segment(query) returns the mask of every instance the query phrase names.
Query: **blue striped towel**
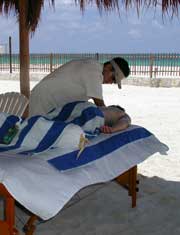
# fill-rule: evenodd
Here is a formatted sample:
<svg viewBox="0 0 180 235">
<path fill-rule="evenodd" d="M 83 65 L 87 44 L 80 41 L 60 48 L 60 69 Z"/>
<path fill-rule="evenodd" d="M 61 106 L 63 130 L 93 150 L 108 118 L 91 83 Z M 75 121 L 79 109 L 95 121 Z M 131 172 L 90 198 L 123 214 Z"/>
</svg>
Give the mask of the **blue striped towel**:
<svg viewBox="0 0 180 235">
<path fill-rule="evenodd" d="M 63 148 L 78 149 L 80 137 L 82 135 L 84 136 L 86 131 L 92 134 L 100 127 L 104 124 L 104 118 L 102 112 L 93 104 L 89 102 L 83 102 L 80 101 L 76 102 L 69 103 L 62 107 L 55 109 L 50 112 L 45 116 L 34 116 L 30 118 L 23 121 L 19 126 L 19 133 L 8 146 L 0 145 L 0 152 L 10 151 L 16 153 L 31 155 L 39 153 L 51 148 Z M 9 116 L 6 119 L 5 123 L 8 124 Z"/>
</svg>

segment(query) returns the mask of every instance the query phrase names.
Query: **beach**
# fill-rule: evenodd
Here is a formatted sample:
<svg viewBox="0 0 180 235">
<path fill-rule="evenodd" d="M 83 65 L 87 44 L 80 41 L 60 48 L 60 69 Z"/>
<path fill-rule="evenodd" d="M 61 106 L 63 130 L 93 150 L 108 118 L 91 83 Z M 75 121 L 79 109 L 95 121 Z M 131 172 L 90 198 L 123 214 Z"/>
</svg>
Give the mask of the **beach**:
<svg viewBox="0 0 180 235">
<path fill-rule="evenodd" d="M 127 113 L 131 116 L 133 124 L 141 125 L 146 128 L 155 135 L 158 139 L 169 147 L 168 155 L 161 155 L 158 153 L 152 156 L 142 163 L 138 165 L 138 178 L 140 181 L 136 208 L 131 209 L 130 200 L 126 191 L 114 182 L 109 183 L 92 187 L 80 192 L 79 196 L 75 196 L 73 200 L 79 203 L 71 203 L 69 207 L 64 210 L 51 220 L 38 225 L 35 235 L 126 235 L 180 235 L 180 138 L 180 88 L 160 88 L 124 85 L 120 91 L 116 85 L 103 85 L 104 99 L 107 105 L 115 104 L 120 105 L 125 108 Z M 1 80 L 0 93 L 11 91 L 19 91 L 19 81 Z M 27 217 L 27 213 L 17 207 L 17 215 L 16 219 L 17 227 L 21 229 Z M 31 84 L 31 90 L 37 82 L 34 80 Z"/>
</svg>

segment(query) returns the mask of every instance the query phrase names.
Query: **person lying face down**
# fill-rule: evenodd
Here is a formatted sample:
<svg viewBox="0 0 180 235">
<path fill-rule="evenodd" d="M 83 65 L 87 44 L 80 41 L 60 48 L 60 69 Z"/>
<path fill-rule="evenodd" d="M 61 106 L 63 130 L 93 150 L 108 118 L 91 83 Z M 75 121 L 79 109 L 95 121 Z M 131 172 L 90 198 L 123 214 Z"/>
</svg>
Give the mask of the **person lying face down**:
<svg viewBox="0 0 180 235">
<path fill-rule="evenodd" d="M 111 105 L 113 106 L 109 106 L 105 107 L 106 106 L 99 107 L 100 109 L 103 113 L 105 121 L 105 125 L 100 128 L 101 132 L 104 133 L 112 133 L 123 130 L 129 127 L 131 123 L 131 119 L 129 116 L 125 111 L 125 109 L 117 105 Z"/>
</svg>

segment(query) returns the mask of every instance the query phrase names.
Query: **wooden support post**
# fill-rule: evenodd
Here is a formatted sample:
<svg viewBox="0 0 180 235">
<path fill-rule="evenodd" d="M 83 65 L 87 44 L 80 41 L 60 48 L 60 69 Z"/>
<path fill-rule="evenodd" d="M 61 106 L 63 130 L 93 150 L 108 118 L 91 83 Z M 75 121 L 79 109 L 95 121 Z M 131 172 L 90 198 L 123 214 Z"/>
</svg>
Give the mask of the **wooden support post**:
<svg viewBox="0 0 180 235">
<path fill-rule="evenodd" d="M 9 63 L 10 69 L 10 73 L 12 73 L 12 41 L 10 36 L 9 39 Z"/>
<path fill-rule="evenodd" d="M 26 96 L 28 99 L 30 95 L 30 90 L 29 71 L 29 29 L 27 25 L 27 18 L 28 4 L 28 0 L 19 0 L 19 37 L 20 59 L 20 92 Z M 26 117 L 28 114 L 28 110 L 26 110 Z"/>
<path fill-rule="evenodd" d="M 152 55 L 150 55 L 150 66 L 149 70 L 150 74 L 150 79 L 152 79 L 153 75 L 153 70 L 154 56 Z"/>
<path fill-rule="evenodd" d="M 53 69 L 53 55 L 54 54 L 50 53 L 50 73 L 52 73 Z"/>
<path fill-rule="evenodd" d="M 96 60 L 99 61 L 99 53 L 96 53 L 95 56 Z"/>
</svg>

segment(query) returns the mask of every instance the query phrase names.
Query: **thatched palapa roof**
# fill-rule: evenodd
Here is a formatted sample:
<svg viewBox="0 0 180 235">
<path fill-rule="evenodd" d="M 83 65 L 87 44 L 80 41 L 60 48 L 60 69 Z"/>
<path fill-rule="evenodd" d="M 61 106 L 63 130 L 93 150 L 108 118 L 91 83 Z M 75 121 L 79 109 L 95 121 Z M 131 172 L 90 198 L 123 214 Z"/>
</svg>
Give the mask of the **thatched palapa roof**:
<svg viewBox="0 0 180 235">
<path fill-rule="evenodd" d="M 44 4 L 44 0 L 24 0 L 24 5 L 25 3 L 27 9 L 26 21 L 27 27 L 28 27 L 30 31 L 34 32 L 38 24 L 40 18 L 42 7 L 43 9 Z M 18 18 L 19 20 L 20 12 L 20 7 L 21 1 L 17 0 L 0 0 L 0 13 L 4 13 L 8 15 L 11 12 L 9 11 L 14 11 Z M 53 5 L 54 5 L 54 0 L 50 0 L 52 1 L 48 1 Z"/>
<path fill-rule="evenodd" d="M 157 6 L 161 7 L 162 11 L 163 14 L 171 12 L 171 16 L 178 15 L 178 9 L 180 4 L 180 0 L 119 0 L 121 1 L 115 0 L 71 0 L 75 2 L 75 4 L 79 5 L 81 10 L 84 11 L 86 5 L 91 3 L 95 3 L 100 12 L 105 11 L 113 10 L 115 9 L 119 10 L 119 6 L 125 6 L 126 8 L 127 9 L 132 6 L 136 7 L 139 12 L 140 7 L 143 6 L 150 7 L 148 6 L 153 6 L 156 8 Z M 24 0 L 23 2 L 25 3 L 28 10 L 27 13 L 26 20 L 27 26 L 31 32 L 34 32 L 38 24 L 43 6 L 45 1 L 43 0 Z M 18 17 L 19 17 L 20 9 L 20 4 L 21 0 L 0 0 L 0 13 L 4 13 L 8 14 L 11 10 L 14 10 L 17 16 Z M 53 5 L 54 7 L 55 3 L 55 0 L 49 0 L 49 4 Z"/>
</svg>

